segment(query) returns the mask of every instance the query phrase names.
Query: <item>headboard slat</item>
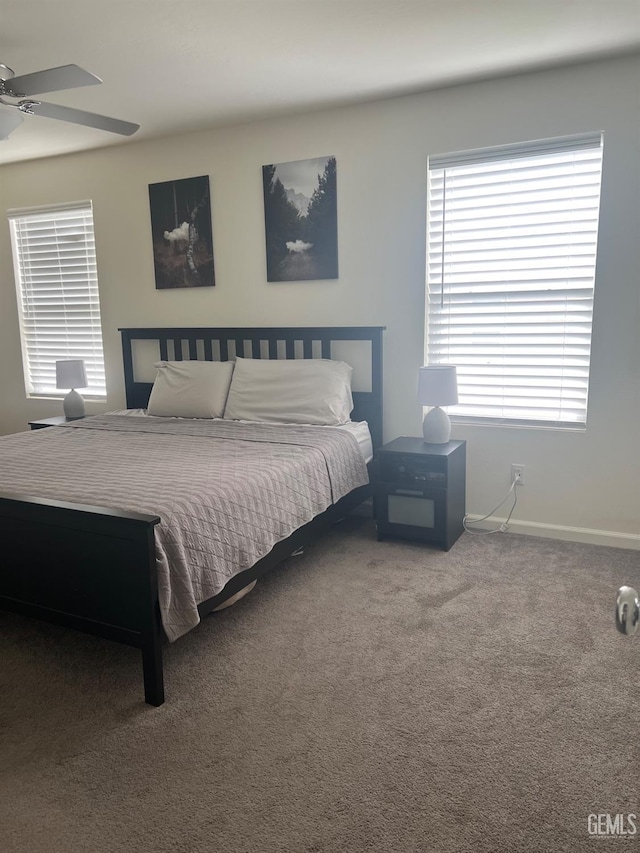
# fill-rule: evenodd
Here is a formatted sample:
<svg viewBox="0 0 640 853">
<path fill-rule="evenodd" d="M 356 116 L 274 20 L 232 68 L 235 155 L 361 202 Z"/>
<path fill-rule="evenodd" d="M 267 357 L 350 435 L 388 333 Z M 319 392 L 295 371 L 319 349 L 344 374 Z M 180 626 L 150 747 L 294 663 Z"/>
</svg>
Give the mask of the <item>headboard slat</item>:
<svg viewBox="0 0 640 853">
<path fill-rule="evenodd" d="M 259 337 L 251 334 L 250 340 L 252 351 L 252 357 L 258 359 L 261 357 L 261 345 Z"/>
</svg>

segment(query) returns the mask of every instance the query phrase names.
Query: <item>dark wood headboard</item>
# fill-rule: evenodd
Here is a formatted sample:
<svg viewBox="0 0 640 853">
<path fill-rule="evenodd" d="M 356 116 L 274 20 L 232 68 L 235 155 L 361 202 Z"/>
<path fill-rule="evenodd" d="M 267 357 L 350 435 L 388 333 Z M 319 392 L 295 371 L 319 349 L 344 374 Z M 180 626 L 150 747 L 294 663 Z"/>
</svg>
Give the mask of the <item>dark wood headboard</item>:
<svg viewBox="0 0 640 853">
<path fill-rule="evenodd" d="M 149 340 L 158 342 L 160 360 L 198 359 L 227 361 L 235 356 L 272 359 L 283 358 L 332 358 L 332 343 L 346 341 L 370 342 L 370 390 L 353 390 L 354 408 L 351 418 L 355 421 L 367 420 L 375 448 L 382 444 L 383 403 L 382 398 L 382 333 L 386 327 L 237 327 L 233 328 L 121 328 L 127 408 L 146 408 L 153 383 L 134 379 L 134 341 Z"/>
</svg>

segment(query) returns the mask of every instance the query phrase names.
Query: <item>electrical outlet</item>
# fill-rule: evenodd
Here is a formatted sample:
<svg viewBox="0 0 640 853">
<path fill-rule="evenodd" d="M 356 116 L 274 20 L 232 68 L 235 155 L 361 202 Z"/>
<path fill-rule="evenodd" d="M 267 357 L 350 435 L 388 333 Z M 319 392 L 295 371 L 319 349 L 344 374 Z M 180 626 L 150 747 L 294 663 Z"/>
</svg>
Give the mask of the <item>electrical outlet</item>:
<svg viewBox="0 0 640 853">
<path fill-rule="evenodd" d="M 518 485 L 524 485 L 525 479 L 524 481 L 525 466 L 521 464 L 511 464 L 511 478 L 512 484 L 515 480 Z"/>
</svg>

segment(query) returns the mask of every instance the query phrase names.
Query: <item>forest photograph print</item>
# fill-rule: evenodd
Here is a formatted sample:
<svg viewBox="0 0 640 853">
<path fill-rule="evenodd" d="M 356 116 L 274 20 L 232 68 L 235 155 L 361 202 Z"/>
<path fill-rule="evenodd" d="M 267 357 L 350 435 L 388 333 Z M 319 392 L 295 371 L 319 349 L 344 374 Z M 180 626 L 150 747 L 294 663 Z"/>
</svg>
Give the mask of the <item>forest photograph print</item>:
<svg viewBox="0 0 640 853">
<path fill-rule="evenodd" d="M 336 160 L 333 156 L 263 166 L 267 270 L 267 281 L 272 282 L 331 279 L 338 279 Z"/>
<path fill-rule="evenodd" d="M 202 176 L 148 185 L 149 191 L 156 289 L 215 286 L 209 176 Z"/>
</svg>

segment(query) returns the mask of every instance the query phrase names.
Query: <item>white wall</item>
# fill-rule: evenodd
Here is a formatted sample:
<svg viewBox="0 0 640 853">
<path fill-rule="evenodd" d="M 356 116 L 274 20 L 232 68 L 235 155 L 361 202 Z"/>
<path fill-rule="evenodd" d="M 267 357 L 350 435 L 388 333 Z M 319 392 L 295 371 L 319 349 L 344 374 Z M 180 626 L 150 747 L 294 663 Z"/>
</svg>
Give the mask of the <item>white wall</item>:
<svg viewBox="0 0 640 853">
<path fill-rule="evenodd" d="M 106 406 L 88 404 L 90 414 L 124 405 L 118 326 L 148 325 L 385 325 L 385 437 L 419 433 L 422 413 L 415 401 L 416 374 L 423 357 L 426 178 L 426 157 L 430 154 L 601 129 L 606 133 L 588 428 L 586 432 L 484 427 L 454 427 L 454 436 L 468 441 L 468 511 L 485 515 L 508 489 L 511 461 L 528 466 L 516 513 L 519 530 L 640 547 L 640 456 L 636 445 L 640 415 L 640 216 L 639 98 L 640 56 L 469 85 L 362 105 L 8 166 L 0 169 L 0 209 L 86 199 L 93 199 L 109 398 Z M 338 157 L 339 281 L 266 283 L 261 165 L 325 155 Z M 211 176 L 216 288 L 155 291 L 147 188 L 149 183 L 204 174 Z M 25 400 L 8 225 L 0 225 L 0 433 L 25 429 L 27 420 L 60 412 L 61 402 Z"/>
</svg>

